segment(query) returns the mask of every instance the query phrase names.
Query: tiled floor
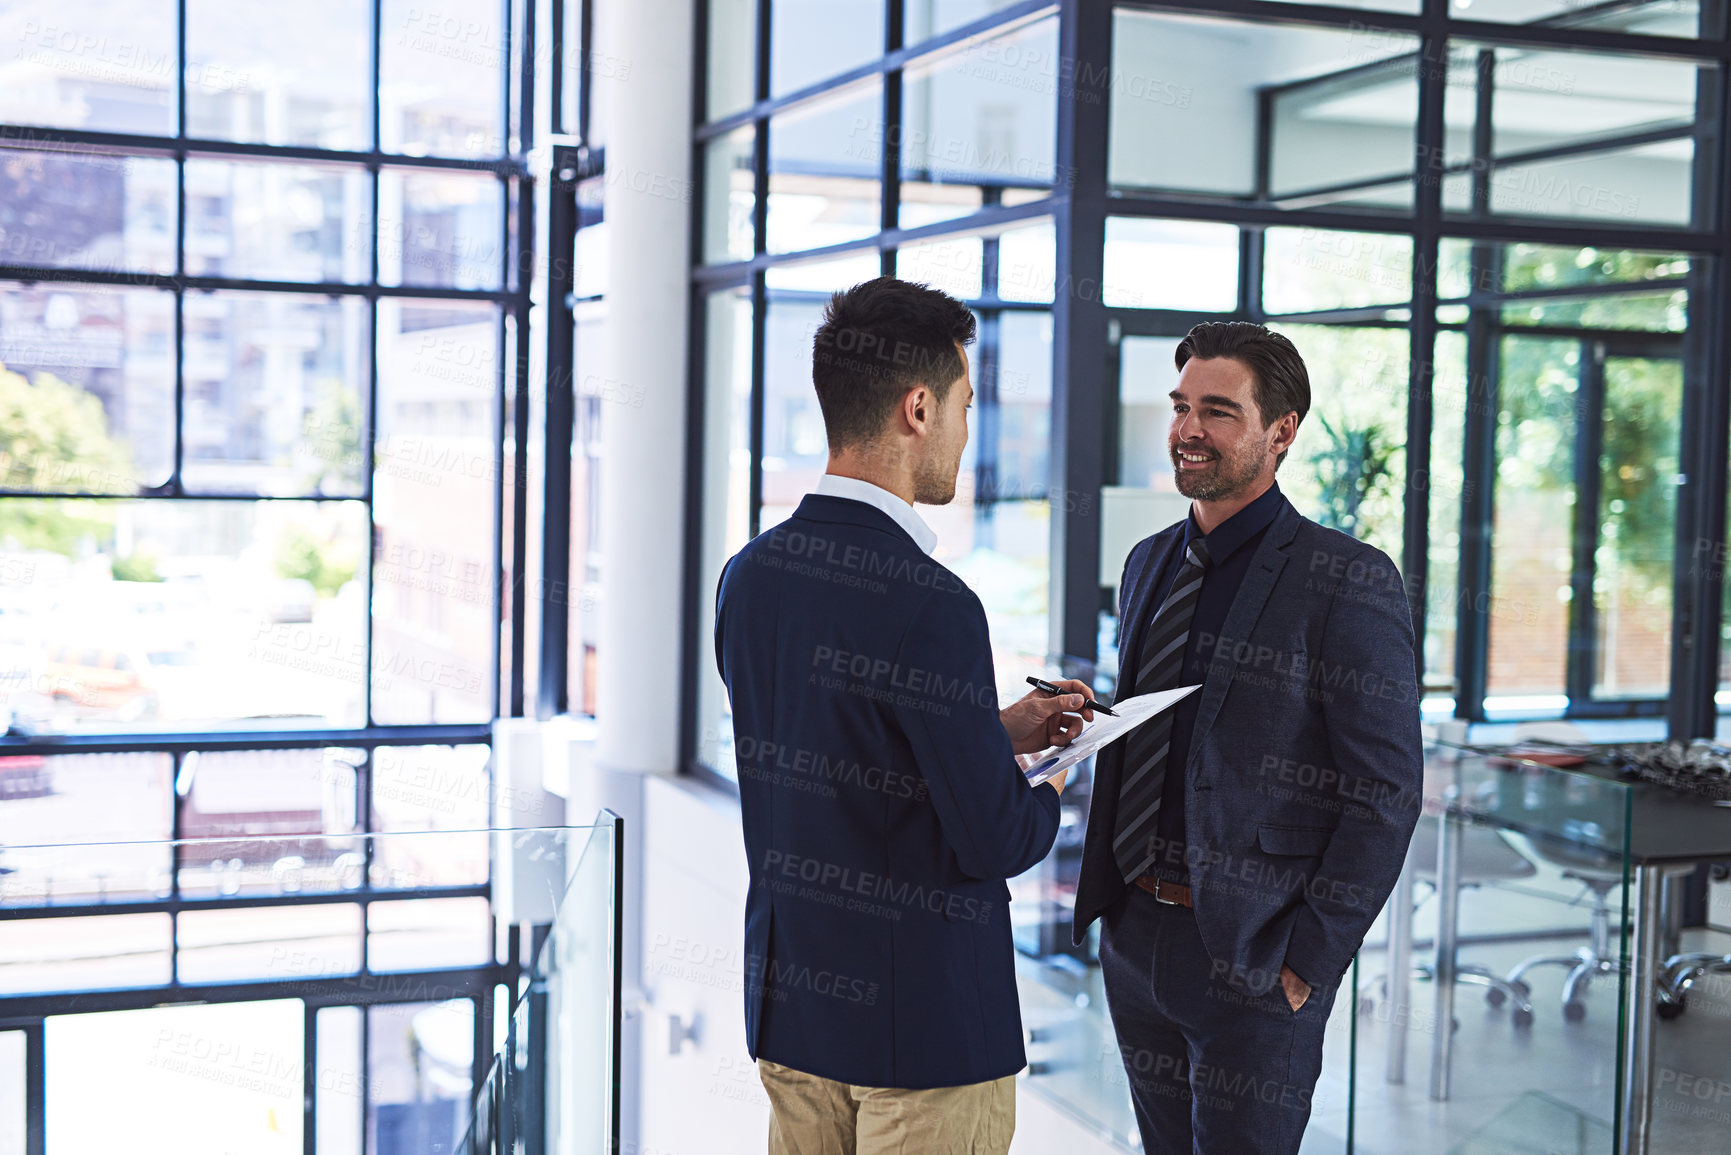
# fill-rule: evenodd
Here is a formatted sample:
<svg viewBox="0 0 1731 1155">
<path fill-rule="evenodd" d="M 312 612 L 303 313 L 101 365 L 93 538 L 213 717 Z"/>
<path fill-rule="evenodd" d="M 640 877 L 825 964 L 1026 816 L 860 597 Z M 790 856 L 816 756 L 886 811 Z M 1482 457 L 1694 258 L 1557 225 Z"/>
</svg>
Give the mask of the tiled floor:
<svg viewBox="0 0 1731 1155">
<path fill-rule="evenodd" d="M 1616 986 L 1608 979 L 1589 992 L 1587 1019 L 1576 1024 L 1565 1021 L 1560 1010 L 1561 968 L 1549 967 L 1532 972 L 1535 1023 L 1524 1031 L 1513 1028 L 1506 1010 L 1488 1007 L 1478 987 L 1460 987 L 1450 1097 L 1442 1104 L 1429 1098 L 1431 1031 L 1414 1030 L 1408 1040 L 1408 1074 L 1404 1086 L 1389 1085 L 1382 1076 L 1387 1054 L 1387 1028 L 1360 1031 L 1354 1147 L 1366 1155 L 1444 1155 L 1479 1134 L 1485 1151 L 1542 1152 L 1608 1151 L 1616 1090 L 1617 1023 Z M 1651 1150 L 1669 1155 L 1718 1155 L 1728 1149 L 1727 1130 L 1731 1123 L 1731 982 L 1714 975 L 1698 984 L 1681 1019 L 1657 1024 L 1657 1080 Z M 1495 1122 L 1525 1095 L 1539 1093 L 1580 1113 L 1585 1142 L 1562 1128 L 1539 1149 L 1516 1145 Z M 1527 946 L 1474 947 L 1472 960 L 1502 971 L 1531 952 Z M 1731 936 L 1695 931 L 1685 937 L 1685 948 L 1731 952 Z M 1415 1019 L 1432 1003 L 1429 984 L 1415 983 Z"/>
<path fill-rule="evenodd" d="M 1348 1070 L 1357 1068 L 1352 1125 L 1358 1155 L 1461 1155 L 1508 1151 L 1509 1155 L 1609 1155 L 1617 1070 L 1617 1003 L 1615 982 L 1604 980 L 1587 994 L 1588 1014 L 1580 1023 L 1565 1022 L 1559 1000 L 1564 971 L 1548 966 L 1531 974 L 1536 1020 L 1528 1029 L 1514 1028 L 1506 1008 L 1490 1008 L 1478 986 L 1458 989 L 1451 1094 L 1445 1103 L 1429 1098 L 1434 991 L 1426 982 L 1414 982 L 1405 1083 L 1392 1086 L 1385 1079 L 1388 1040 L 1387 1003 L 1358 1013 L 1356 1061 L 1352 1052 L 1352 1000 L 1337 999 L 1304 1155 L 1342 1152 L 1346 1149 Z M 1024 1019 L 1036 1033 L 1029 1057 L 1038 1065 L 1028 1084 L 1119 1139 L 1124 1151 L 1137 1151 L 1125 1084 L 1098 987 L 1098 974 L 1045 976 L 1024 959 Z M 1658 1024 L 1657 1082 L 1652 1150 L 1667 1155 L 1722 1155 L 1731 1140 L 1731 976 L 1710 976 L 1697 985 L 1682 1018 Z M 1464 947 L 1460 959 L 1503 971 L 1531 953 L 1562 953 L 1577 943 L 1553 940 Z M 1731 952 L 1731 935 L 1689 932 L 1683 947 Z M 1380 952 L 1366 950 L 1359 963 L 1366 977 L 1384 969 Z"/>
</svg>

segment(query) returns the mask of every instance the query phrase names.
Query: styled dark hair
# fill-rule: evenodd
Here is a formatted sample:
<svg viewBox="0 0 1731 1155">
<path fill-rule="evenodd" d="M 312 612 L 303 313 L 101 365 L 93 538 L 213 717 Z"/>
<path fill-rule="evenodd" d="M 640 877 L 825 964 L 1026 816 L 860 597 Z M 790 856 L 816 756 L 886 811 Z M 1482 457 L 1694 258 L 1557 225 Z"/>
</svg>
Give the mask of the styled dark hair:
<svg viewBox="0 0 1731 1155">
<path fill-rule="evenodd" d="M 1264 429 L 1288 413 L 1296 413 L 1300 424 L 1309 410 L 1311 397 L 1307 369 L 1297 349 L 1288 338 L 1261 325 L 1247 322 L 1206 322 L 1194 326 L 1177 346 L 1173 360 L 1180 371 L 1192 357 L 1203 359 L 1230 358 L 1244 363 L 1252 373 L 1255 399 Z M 1284 460 L 1287 450 L 1277 457 L 1277 465 Z"/>
<path fill-rule="evenodd" d="M 976 321 L 969 309 L 951 296 L 922 284 L 882 276 L 833 294 L 814 335 L 812 375 L 831 450 L 867 442 L 880 434 L 894 409 L 910 389 L 923 383 L 943 404 L 951 386 L 963 373 L 964 365 L 958 346 L 970 345 L 976 334 Z"/>
</svg>

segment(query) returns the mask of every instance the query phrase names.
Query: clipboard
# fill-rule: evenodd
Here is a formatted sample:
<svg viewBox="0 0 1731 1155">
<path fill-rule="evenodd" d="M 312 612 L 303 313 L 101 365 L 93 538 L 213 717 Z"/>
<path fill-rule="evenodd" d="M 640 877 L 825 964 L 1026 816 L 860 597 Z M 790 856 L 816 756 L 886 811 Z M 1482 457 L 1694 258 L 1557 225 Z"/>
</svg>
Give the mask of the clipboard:
<svg viewBox="0 0 1731 1155">
<path fill-rule="evenodd" d="M 1118 717 L 1098 717 L 1068 746 L 1054 748 L 1025 769 L 1024 773 L 1031 786 L 1037 786 L 1065 771 L 1164 711 L 1201 687 L 1197 684 L 1137 696 L 1111 704 Z"/>
</svg>

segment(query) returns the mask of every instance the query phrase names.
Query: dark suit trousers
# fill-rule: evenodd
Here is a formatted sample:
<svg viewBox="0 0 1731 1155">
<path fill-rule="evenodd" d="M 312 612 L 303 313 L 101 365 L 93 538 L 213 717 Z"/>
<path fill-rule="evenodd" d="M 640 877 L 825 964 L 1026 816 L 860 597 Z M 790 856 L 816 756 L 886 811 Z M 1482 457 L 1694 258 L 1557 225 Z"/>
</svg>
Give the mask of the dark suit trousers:
<svg viewBox="0 0 1731 1155">
<path fill-rule="evenodd" d="M 1132 1091 L 1138 1123 L 1146 1155 L 1295 1155 L 1310 1114 L 1312 1092 L 1321 1070 L 1324 1030 L 1337 987 L 1315 990 L 1295 1013 L 1277 981 L 1261 995 L 1233 982 L 1229 965 L 1211 963 L 1190 908 L 1160 903 L 1142 889 L 1133 886 L 1103 919 L 1100 956 L 1109 1009 Z"/>
</svg>

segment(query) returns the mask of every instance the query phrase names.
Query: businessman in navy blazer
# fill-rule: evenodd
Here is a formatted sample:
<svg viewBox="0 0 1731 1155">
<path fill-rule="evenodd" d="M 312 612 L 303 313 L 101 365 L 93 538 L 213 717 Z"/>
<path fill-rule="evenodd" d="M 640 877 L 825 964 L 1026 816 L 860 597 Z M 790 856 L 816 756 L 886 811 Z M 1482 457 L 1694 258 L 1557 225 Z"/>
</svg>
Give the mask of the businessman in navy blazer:
<svg viewBox="0 0 1731 1155">
<path fill-rule="evenodd" d="M 790 519 L 755 538 L 725 566 L 718 589 L 716 655 L 730 699 L 750 884 L 745 927 L 747 1037 L 772 1106 L 771 1153 L 1007 1152 L 1014 1123 L 1014 1075 L 1025 1065 L 1006 882 L 1045 857 L 1056 837 L 1062 781 L 1031 788 L 1014 757 L 1070 741 L 1092 715 L 1081 710 L 1090 687 L 1070 680 L 1058 696 L 1032 693 L 1000 712 L 984 608 L 959 577 L 929 556 L 936 538 L 912 507 L 951 501 L 967 432 L 967 355 L 976 323 L 966 307 L 936 290 L 884 277 L 834 295 L 814 336 L 813 377 L 830 447 L 828 472 Z"/>
<path fill-rule="evenodd" d="M 1176 685 L 1202 684 L 1174 709 L 1169 735 L 1137 746 L 1134 731 L 1099 754 L 1075 906 L 1075 940 L 1101 917 L 1100 958 L 1108 1001 L 1146 1152 L 1152 1155 L 1291 1155 L 1298 1150 L 1321 1065 L 1324 1028 L 1340 981 L 1397 879 L 1418 814 L 1422 771 L 1419 708 L 1410 608 L 1400 575 L 1385 553 L 1300 515 L 1274 479 L 1311 402 L 1303 358 L 1288 339 L 1255 324 L 1211 323 L 1195 327 L 1179 345 L 1168 443 L 1179 491 L 1193 500 L 1187 519 L 1146 538 L 1129 553 L 1120 587 L 1120 698 Z"/>
</svg>

